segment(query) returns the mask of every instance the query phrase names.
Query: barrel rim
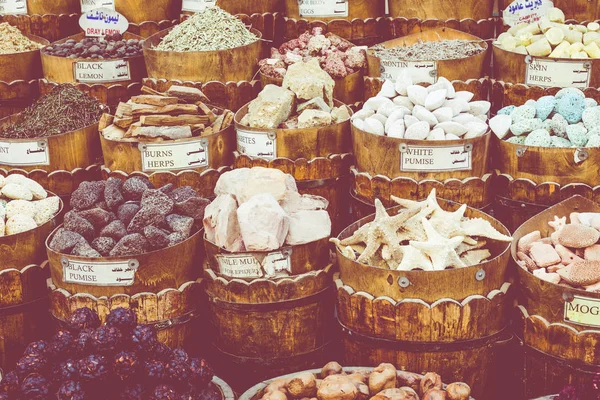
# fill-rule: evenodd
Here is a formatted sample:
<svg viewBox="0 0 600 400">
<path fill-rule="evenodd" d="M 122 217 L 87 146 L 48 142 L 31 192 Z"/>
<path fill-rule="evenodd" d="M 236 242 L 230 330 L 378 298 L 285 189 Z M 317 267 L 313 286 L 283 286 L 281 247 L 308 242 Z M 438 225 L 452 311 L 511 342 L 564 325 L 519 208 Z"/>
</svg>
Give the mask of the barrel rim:
<svg viewBox="0 0 600 400">
<path fill-rule="evenodd" d="M 205 231 L 202 237 L 204 242 L 209 244 L 213 246 L 219 253 L 217 254 L 238 255 L 257 254 L 265 256 L 269 254 L 274 252 L 278 252 L 283 250 L 287 247 L 295 248 L 302 247 L 311 247 L 320 244 L 326 246 L 329 241 L 329 237 L 323 238 L 306 243 L 294 245 L 288 245 L 274 250 L 264 251 L 250 251 L 234 252 L 230 251 L 218 246 L 212 241 L 207 238 L 207 234 Z"/>
<path fill-rule="evenodd" d="M 8 61 L 15 62 L 13 63 L 17 63 L 20 61 L 15 57 L 31 55 L 36 53 L 41 53 L 42 49 L 50 44 L 50 41 L 42 37 L 28 33 L 21 32 L 21 34 L 26 37 L 32 41 L 42 45 L 43 46 L 37 49 L 20 52 L 10 53 L 4 54 L 0 54 L 0 59 L 4 58 Z"/>
<path fill-rule="evenodd" d="M 52 217 L 52 218 L 43 224 L 33 229 L 15 234 L 10 235 L 0 236 L 0 247 L 5 238 L 8 239 L 17 240 L 21 239 L 25 236 L 35 234 L 35 232 L 44 227 L 48 227 L 51 224 L 56 226 L 57 218 L 63 213 L 64 209 L 64 203 L 60 196 L 59 196 L 53 192 L 46 190 L 48 194 L 47 198 L 52 197 L 57 197 L 59 200 L 59 209 Z"/>
</svg>

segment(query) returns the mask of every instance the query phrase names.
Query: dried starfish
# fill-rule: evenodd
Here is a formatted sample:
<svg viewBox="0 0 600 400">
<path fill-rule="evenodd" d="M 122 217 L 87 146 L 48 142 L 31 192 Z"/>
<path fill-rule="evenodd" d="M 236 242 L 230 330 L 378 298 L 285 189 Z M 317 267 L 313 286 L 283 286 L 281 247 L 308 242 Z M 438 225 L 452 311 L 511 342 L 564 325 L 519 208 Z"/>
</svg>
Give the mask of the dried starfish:
<svg viewBox="0 0 600 400">
<path fill-rule="evenodd" d="M 492 256 L 488 249 L 484 249 L 480 250 L 472 250 L 467 252 L 459 258 L 463 261 L 466 266 L 476 265 L 487 259 Z"/>
<path fill-rule="evenodd" d="M 417 207 L 420 209 L 424 208 L 431 200 L 435 201 L 436 197 L 436 190 L 437 189 L 433 188 L 426 199 L 421 201 L 410 200 L 408 199 L 403 199 L 392 195 L 391 198 L 394 202 L 406 208 L 413 208 Z"/>
<path fill-rule="evenodd" d="M 504 235 L 498 231 L 492 226 L 490 222 L 481 218 L 475 218 L 466 220 L 461 223 L 461 228 L 464 234 L 468 236 L 475 236 L 484 237 L 500 241 L 509 242 L 513 241 L 512 237 Z"/>
<path fill-rule="evenodd" d="M 464 234 L 461 229 L 461 221 L 463 220 L 467 207 L 465 203 L 457 210 L 453 212 L 448 212 L 442 209 L 436 201 L 437 208 L 433 213 L 429 221 L 438 233 L 448 238 L 455 236 L 465 235 Z"/>
<path fill-rule="evenodd" d="M 422 241 L 427 239 L 425 231 L 422 224 L 422 219 L 428 217 L 435 209 L 430 205 L 425 205 L 419 212 L 409 219 L 403 225 L 399 230 L 398 237 L 400 242 L 413 240 Z"/>
<path fill-rule="evenodd" d="M 465 267 L 465 265 L 460 259 L 455 250 L 463 241 L 464 237 L 462 236 L 458 236 L 451 238 L 447 238 L 439 234 L 432 226 L 426 218 L 423 218 L 422 223 L 427 236 L 427 242 L 414 241 L 410 241 L 410 245 L 422 251 L 430 257 L 433 265 L 433 270 L 443 270 L 448 267 Z"/>
<path fill-rule="evenodd" d="M 406 246 L 401 246 L 401 248 L 403 255 L 402 261 L 398 265 L 396 269 L 402 271 L 408 271 L 416 269 L 422 269 L 426 271 L 430 271 L 434 269 L 430 259 L 420 250 L 410 245 Z"/>
<path fill-rule="evenodd" d="M 548 225 L 552 227 L 555 231 L 555 232 L 559 232 L 566 224 L 566 217 L 559 218 L 558 216 L 554 216 L 554 220 L 548 222 Z"/>
<path fill-rule="evenodd" d="M 479 249 L 486 245 L 487 241 L 483 239 L 479 239 L 481 240 L 475 241 L 475 244 L 471 244 L 464 241 L 455 249 L 457 253 L 457 254 L 461 255 L 469 251 Z"/>
</svg>

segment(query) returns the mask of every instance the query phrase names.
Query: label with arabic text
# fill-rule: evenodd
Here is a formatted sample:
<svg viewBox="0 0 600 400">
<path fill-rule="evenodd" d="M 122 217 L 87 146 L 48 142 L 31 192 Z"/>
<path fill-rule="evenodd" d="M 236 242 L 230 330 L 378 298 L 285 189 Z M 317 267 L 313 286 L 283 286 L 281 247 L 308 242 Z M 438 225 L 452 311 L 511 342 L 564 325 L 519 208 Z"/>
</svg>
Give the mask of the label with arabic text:
<svg viewBox="0 0 600 400">
<path fill-rule="evenodd" d="M 75 81 L 83 83 L 104 83 L 122 81 L 127 81 L 131 79 L 129 64 L 129 62 L 124 60 L 111 60 L 109 61 L 78 61 L 73 64 L 73 70 Z"/>
<path fill-rule="evenodd" d="M 505 25 L 512 26 L 523 23 L 533 23 L 539 21 L 542 17 L 547 15 L 549 10 L 553 8 L 554 6 L 553 2 L 548 0 L 514 0 L 503 12 L 503 21 Z"/>
<path fill-rule="evenodd" d="M 590 298 L 575 295 L 571 302 L 565 302 L 564 311 L 564 321 L 580 325 L 592 327 L 600 327 L 600 299 Z"/>
<path fill-rule="evenodd" d="M 140 149 L 142 160 L 142 169 L 144 172 L 149 171 L 163 171 L 189 169 L 199 168 L 208 166 L 209 153 L 208 152 L 208 141 L 204 138 L 195 140 L 177 143 L 158 143 L 154 144 L 146 143 L 140 144 Z"/>
<path fill-rule="evenodd" d="M 234 278 L 259 278 L 264 276 L 268 277 L 272 277 L 282 272 L 291 273 L 291 249 L 285 249 L 285 250 L 269 253 L 265 256 L 258 254 L 253 254 L 249 253 L 243 254 L 220 254 L 216 256 L 219 266 L 219 270 L 222 275 Z M 262 262 L 258 257 L 263 257 Z"/>
<path fill-rule="evenodd" d="M 0 14 L 7 15 L 20 15 L 27 14 L 28 10 L 26 0 L 0 0 Z"/>
<path fill-rule="evenodd" d="M 72 283 L 85 285 L 104 286 L 129 286 L 133 285 L 138 264 L 136 260 L 112 262 L 98 262 L 94 261 L 88 262 L 68 259 L 64 257 L 60 260 L 63 267 L 63 281 L 66 283 Z"/>
<path fill-rule="evenodd" d="M 404 172 L 415 171 L 415 172 L 422 171 L 459 171 L 472 169 L 472 151 L 466 150 L 464 145 L 456 146 L 439 147 L 435 146 L 423 146 L 407 145 L 403 152 L 401 150 L 400 165 L 400 170 Z"/>
<path fill-rule="evenodd" d="M 87 37 L 103 37 L 108 35 L 121 34 L 125 33 L 129 26 L 128 19 L 118 12 L 108 8 L 101 8 L 97 9 L 91 10 L 81 15 L 79 19 L 79 25 Z"/>
<path fill-rule="evenodd" d="M 331 18 L 336 17 L 343 18 L 348 17 L 348 0 L 298 0 L 299 12 L 300 16 L 312 18 L 317 17 L 326 17 Z"/>
<path fill-rule="evenodd" d="M 0 164 L 15 166 L 26 166 L 49 165 L 50 161 L 48 146 L 46 140 L 38 140 L 36 141 L 18 141 L 12 142 L 0 141 Z"/>
<path fill-rule="evenodd" d="M 92 10 L 100 8 L 106 8 L 110 9 L 115 10 L 115 0 L 80 0 L 81 10 L 82 14 Z"/>
<path fill-rule="evenodd" d="M 381 77 L 387 80 L 395 81 L 403 71 L 408 71 L 414 83 L 429 83 L 434 84 L 437 80 L 437 63 L 434 61 L 422 61 L 418 62 L 398 60 L 385 60 L 381 59 L 380 63 L 381 67 Z"/>
<path fill-rule="evenodd" d="M 199 12 L 204 10 L 205 8 L 216 5 L 216 0 L 182 0 L 182 11 L 193 12 Z"/>
<path fill-rule="evenodd" d="M 569 87 L 584 88 L 589 87 L 592 69 L 592 63 L 589 61 L 568 61 L 555 59 L 531 58 L 531 62 L 526 58 L 525 84 L 547 87 L 559 87 L 564 88 Z"/>
<path fill-rule="evenodd" d="M 237 150 L 240 154 L 244 154 L 250 157 L 255 157 L 267 160 L 271 160 L 277 157 L 276 142 L 275 132 L 267 132 L 249 131 L 237 128 Z"/>
</svg>

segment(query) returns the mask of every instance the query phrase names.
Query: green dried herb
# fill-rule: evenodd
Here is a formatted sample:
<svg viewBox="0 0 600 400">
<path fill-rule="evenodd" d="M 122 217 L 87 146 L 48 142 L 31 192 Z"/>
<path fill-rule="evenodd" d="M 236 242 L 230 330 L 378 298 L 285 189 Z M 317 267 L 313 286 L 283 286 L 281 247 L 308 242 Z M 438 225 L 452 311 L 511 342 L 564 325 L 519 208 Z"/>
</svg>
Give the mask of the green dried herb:
<svg viewBox="0 0 600 400">
<path fill-rule="evenodd" d="M 63 84 L 56 87 L 48 94 L 42 97 L 20 114 L 15 122 L 0 133 L 1 138 L 34 138 L 47 137 L 65 133 L 86 127 L 97 123 L 107 108 L 96 99 L 82 92 L 70 84 Z"/>
<path fill-rule="evenodd" d="M 198 51 L 213 51 L 230 49 L 247 45 L 260 39 L 248 29 L 241 20 L 217 7 L 209 7 L 195 14 L 185 21 L 173 28 L 154 49 L 164 51 L 175 51 L 179 52 Z"/>
<path fill-rule="evenodd" d="M 373 46 L 372 49 L 377 57 L 386 60 L 424 61 L 449 60 L 467 58 L 485 51 L 484 41 L 456 40 L 441 40 L 439 41 L 429 41 L 425 42 L 421 41 L 410 46 L 393 47 L 388 49 L 380 45 Z"/>
</svg>

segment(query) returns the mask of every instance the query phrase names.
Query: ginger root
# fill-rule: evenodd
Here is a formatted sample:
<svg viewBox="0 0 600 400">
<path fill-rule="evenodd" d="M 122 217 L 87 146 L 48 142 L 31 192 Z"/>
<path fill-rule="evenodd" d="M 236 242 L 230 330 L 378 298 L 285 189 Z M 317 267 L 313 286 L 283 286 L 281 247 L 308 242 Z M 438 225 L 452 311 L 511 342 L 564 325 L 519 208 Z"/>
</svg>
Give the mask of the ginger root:
<svg viewBox="0 0 600 400">
<path fill-rule="evenodd" d="M 369 377 L 368 384 L 371 393 L 378 393 L 385 389 L 394 388 L 396 387 L 397 376 L 396 373 L 396 368 L 392 364 L 386 363 L 381 363 L 378 367 L 374 368 L 372 372 Z"/>
<path fill-rule="evenodd" d="M 427 391 L 433 389 L 442 389 L 442 381 L 440 375 L 430 372 L 424 375 L 420 382 L 420 391 L 423 396 Z"/>
<path fill-rule="evenodd" d="M 331 375 L 325 378 L 324 378 L 317 392 L 317 398 L 320 400 L 357 400 L 358 390 L 355 385 L 354 381 L 343 375 Z"/>
<path fill-rule="evenodd" d="M 290 395 L 294 398 L 312 397 L 316 395 L 317 391 L 317 385 L 316 378 L 314 374 L 310 372 L 303 372 L 290 379 L 287 383 L 286 388 Z"/>
</svg>

